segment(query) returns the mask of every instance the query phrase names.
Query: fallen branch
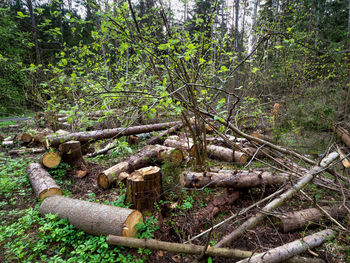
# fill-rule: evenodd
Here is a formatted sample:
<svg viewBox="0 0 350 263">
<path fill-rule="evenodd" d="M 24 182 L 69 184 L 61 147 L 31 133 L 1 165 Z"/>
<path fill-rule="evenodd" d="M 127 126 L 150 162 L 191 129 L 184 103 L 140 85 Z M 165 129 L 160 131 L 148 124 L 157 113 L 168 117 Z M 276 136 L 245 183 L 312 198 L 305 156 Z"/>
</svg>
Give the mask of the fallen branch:
<svg viewBox="0 0 350 263">
<path fill-rule="evenodd" d="M 263 208 L 262 207 L 262 212 L 260 212 L 246 221 L 237 228 L 234 231 L 227 235 L 214 246 L 216 247 L 220 247 L 224 245 L 227 245 L 239 237 L 247 230 L 251 229 L 260 222 L 266 217 L 268 213 L 272 211 L 281 205 L 287 200 L 291 198 L 297 192 L 304 187 L 313 179 L 315 175 L 320 173 L 320 172 L 324 171 L 327 166 L 339 156 L 336 152 L 332 152 L 326 157 L 321 161 L 320 166 L 316 166 L 297 182 L 295 185 L 280 196 L 269 203 Z"/>
<path fill-rule="evenodd" d="M 110 138 L 115 138 L 123 136 L 132 135 L 149 132 L 163 130 L 173 126 L 182 123 L 178 121 L 176 122 L 172 122 L 162 123 L 147 125 L 136 126 L 124 128 L 120 128 L 100 130 L 95 131 L 83 132 L 70 133 L 66 135 L 57 136 L 53 135 L 50 135 L 46 137 L 49 140 L 50 146 L 56 147 L 60 144 L 67 141 L 74 140 L 80 141 L 81 143 Z"/>
<path fill-rule="evenodd" d="M 181 124 L 178 124 L 163 132 L 158 135 L 151 138 L 146 141 L 146 144 L 152 145 L 154 144 L 158 144 L 162 143 L 165 139 L 166 136 L 170 135 L 175 132 L 179 130 L 183 126 L 182 122 Z"/>
<path fill-rule="evenodd" d="M 283 262 L 288 259 L 294 256 L 304 252 L 312 248 L 320 246 L 321 244 L 330 239 L 334 238 L 335 233 L 332 229 L 327 229 L 316 233 L 278 247 L 272 249 L 266 252 L 255 255 L 250 258 L 239 261 L 238 263 L 260 263 L 264 262 L 273 263 Z"/>
<path fill-rule="evenodd" d="M 184 244 L 161 241 L 156 240 L 152 239 L 141 239 L 126 237 L 116 236 L 112 235 L 108 235 L 107 244 L 127 247 L 140 248 L 145 248 L 150 249 L 167 251 L 177 253 L 181 253 L 193 255 L 201 255 L 204 249 L 205 251 L 205 255 L 215 257 L 234 258 L 238 259 L 243 258 L 248 258 L 256 254 L 250 251 L 246 251 L 237 249 L 220 248 L 210 247 L 210 246 L 205 250 L 205 246 L 196 245 L 192 244 Z M 285 263 L 324 263 L 324 261 L 319 259 L 305 258 L 297 256 L 285 261 Z"/>
</svg>

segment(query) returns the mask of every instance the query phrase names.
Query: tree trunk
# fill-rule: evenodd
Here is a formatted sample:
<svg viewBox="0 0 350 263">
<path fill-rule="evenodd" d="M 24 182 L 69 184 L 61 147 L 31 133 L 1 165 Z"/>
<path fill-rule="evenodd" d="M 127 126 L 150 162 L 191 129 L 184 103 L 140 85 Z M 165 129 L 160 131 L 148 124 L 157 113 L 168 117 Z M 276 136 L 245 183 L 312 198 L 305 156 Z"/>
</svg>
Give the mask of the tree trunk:
<svg viewBox="0 0 350 263">
<path fill-rule="evenodd" d="M 208 155 L 210 158 L 217 159 L 223 161 L 230 162 L 234 162 L 239 164 L 242 165 L 246 163 L 248 159 L 248 155 L 244 153 L 238 151 L 234 151 L 231 149 L 219 146 L 212 145 L 208 145 L 207 148 Z"/>
<path fill-rule="evenodd" d="M 127 179 L 127 195 L 126 202 L 133 204 L 136 209 L 142 211 L 148 210 L 152 210 L 155 202 L 159 202 L 162 192 L 162 178 L 160 168 L 156 166 L 152 166 L 139 169 L 130 174 Z"/>
<path fill-rule="evenodd" d="M 32 36 L 35 48 L 36 58 L 36 65 L 42 64 L 41 63 L 40 51 L 37 37 L 37 30 L 34 13 L 33 9 L 32 0 L 26 0 L 28 9 L 29 11 L 31 22 L 31 26 Z"/>
<path fill-rule="evenodd" d="M 163 130 L 173 126 L 182 123 L 180 122 L 170 122 L 166 123 L 162 123 L 146 125 L 137 126 L 124 128 L 118 128 L 101 130 L 85 132 L 78 132 L 60 136 L 49 135 L 47 138 L 49 141 L 51 146 L 56 147 L 60 144 L 67 141 L 74 140 L 80 141 L 81 143 L 85 143 L 94 140 L 98 140 L 110 138 L 115 138 L 123 136 L 132 135 L 149 132 Z"/>
<path fill-rule="evenodd" d="M 74 199 L 62 196 L 54 196 L 45 199 L 42 203 L 39 208 L 40 213 L 44 215 L 49 213 L 53 214 L 57 214 L 59 218 L 67 218 L 71 224 L 87 233 L 94 235 L 105 235 L 110 234 L 127 237 L 133 237 L 137 232 L 136 224 L 143 218 L 141 212 L 131 209 L 106 205 Z"/>
<path fill-rule="evenodd" d="M 326 167 L 338 157 L 338 155 L 336 152 L 332 152 L 326 157 L 322 160 L 319 166 L 316 166 L 303 177 L 291 188 L 277 198 L 273 200 L 266 205 L 262 208 L 262 212 L 257 213 L 256 215 L 252 217 L 242 224 L 231 233 L 223 237 L 223 239 L 218 242 L 214 247 L 220 247 L 228 244 L 240 237 L 245 231 L 251 229 L 263 220 L 267 215 L 270 212 L 282 205 L 285 201 L 289 199 L 296 193 L 304 187 L 319 173 L 325 170 Z"/>
<path fill-rule="evenodd" d="M 316 208 L 303 209 L 305 210 L 286 213 L 279 215 L 273 215 L 274 220 L 281 230 L 286 233 L 298 229 L 302 228 L 309 224 L 315 224 L 319 223 L 322 219 L 326 219 L 325 215 L 320 209 Z M 344 206 L 336 206 L 332 207 L 322 207 L 325 211 L 334 218 L 338 218 L 345 217 L 348 213 Z"/>
<path fill-rule="evenodd" d="M 188 188 L 218 187 L 235 188 L 235 189 L 248 188 L 255 187 L 262 184 L 267 185 L 283 184 L 289 180 L 289 175 L 285 174 L 275 174 L 270 172 L 258 171 L 236 171 L 221 173 L 216 173 L 210 172 L 202 173 L 186 171 L 181 174 L 180 181 L 182 186 Z"/>
<path fill-rule="evenodd" d="M 230 210 L 230 206 L 239 198 L 240 194 L 238 191 L 234 191 L 233 193 L 229 194 L 225 193 L 218 196 L 205 207 L 204 207 L 197 212 L 192 216 L 191 223 L 191 233 L 195 232 L 196 231 L 203 225 L 209 221 L 206 221 L 212 219 L 212 218 L 221 212 Z"/>
<path fill-rule="evenodd" d="M 35 194 L 37 198 L 41 200 L 47 197 L 55 195 L 62 195 L 62 192 L 60 188 L 56 183 L 54 180 L 41 164 L 37 163 L 32 163 L 26 168 L 26 172 L 33 189 Z"/>
<path fill-rule="evenodd" d="M 159 144 L 163 142 L 164 141 L 166 136 L 170 135 L 175 132 L 179 130 L 183 126 L 182 122 L 181 124 L 176 125 L 165 131 L 156 136 L 153 137 L 146 141 L 147 144 L 151 145 L 155 144 Z"/>
<path fill-rule="evenodd" d="M 183 155 L 181 151 L 173 148 L 160 145 L 148 145 L 142 149 L 137 153 L 135 155 L 131 156 L 124 161 L 119 163 L 112 167 L 102 172 L 98 177 L 98 185 L 105 189 L 109 188 L 113 183 L 122 179 L 123 178 L 118 178 L 120 173 L 125 172 L 131 173 L 133 171 L 149 165 L 153 163 L 155 159 L 160 162 L 168 161 L 175 165 L 180 165 L 183 160 Z"/>
<path fill-rule="evenodd" d="M 58 153 L 54 152 L 47 152 L 41 157 L 41 161 L 40 161 L 42 165 L 48 168 L 53 168 L 57 167 L 60 163 L 61 161 L 61 157 Z"/>
<path fill-rule="evenodd" d="M 282 262 L 294 256 L 304 252 L 315 247 L 319 246 L 324 242 L 335 237 L 335 232 L 329 228 L 325 230 L 321 231 L 311 235 L 304 237 L 303 238 L 272 249 L 266 252 L 261 253 L 250 258 L 239 261 L 238 263 L 260 263 L 264 262 L 273 263 Z"/>
</svg>

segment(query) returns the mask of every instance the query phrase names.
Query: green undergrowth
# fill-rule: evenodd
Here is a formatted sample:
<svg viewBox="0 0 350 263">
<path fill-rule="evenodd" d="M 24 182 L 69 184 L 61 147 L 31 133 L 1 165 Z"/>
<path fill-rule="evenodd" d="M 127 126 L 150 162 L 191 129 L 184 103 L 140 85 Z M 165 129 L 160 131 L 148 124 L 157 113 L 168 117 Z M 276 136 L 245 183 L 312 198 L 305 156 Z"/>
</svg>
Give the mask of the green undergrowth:
<svg viewBox="0 0 350 263">
<path fill-rule="evenodd" d="M 34 160 L 28 159 L 24 160 L 20 158 L 16 159 L 6 158 L 3 153 L 0 157 L 0 213 L 2 220 L 0 227 L 0 262 L 126 262 L 135 262 L 140 263 L 144 261 L 150 251 L 145 249 L 140 249 L 136 252 L 131 252 L 134 250 L 127 250 L 121 247 L 107 245 L 106 236 L 94 236 L 87 234 L 71 225 L 67 219 L 61 219 L 54 215 L 49 214 L 44 216 L 39 215 L 39 209 L 40 203 L 35 201 L 30 185 L 25 172 L 25 167 Z M 153 232 L 157 229 L 157 221 L 153 218 L 146 218 L 145 222 L 139 224 L 139 237 L 153 238 Z M 65 175 L 67 167 L 64 163 L 55 169 L 50 170 L 50 174 L 54 177 L 57 183 L 61 186 L 67 186 Z M 120 206 L 125 206 L 122 194 L 119 199 L 113 202 L 108 202 L 109 205 Z M 67 189 L 63 189 L 64 194 L 68 193 Z M 90 201 L 96 201 L 92 195 Z"/>
</svg>

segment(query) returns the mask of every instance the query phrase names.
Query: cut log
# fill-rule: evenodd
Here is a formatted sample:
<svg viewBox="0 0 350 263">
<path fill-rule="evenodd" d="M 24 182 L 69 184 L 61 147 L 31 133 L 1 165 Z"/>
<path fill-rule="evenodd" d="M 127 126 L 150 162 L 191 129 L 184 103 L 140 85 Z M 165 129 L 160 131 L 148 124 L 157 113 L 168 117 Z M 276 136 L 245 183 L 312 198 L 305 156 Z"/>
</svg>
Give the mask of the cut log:
<svg viewBox="0 0 350 263">
<path fill-rule="evenodd" d="M 41 158 L 41 164 L 46 167 L 48 168 L 52 168 L 56 167 L 60 164 L 61 160 L 61 156 L 58 153 L 54 152 L 46 152 Z"/>
<path fill-rule="evenodd" d="M 170 137 L 164 141 L 164 145 L 170 147 L 176 148 L 181 150 L 183 152 L 187 152 L 191 154 L 189 155 L 194 155 L 195 153 L 195 147 L 191 140 L 185 141 L 186 140 L 181 140 L 177 137 L 174 137 L 172 136 Z"/>
<path fill-rule="evenodd" d="M 62 192 L 60 188 L 56 183 L 54 180 L 41 164 L 37 163 L 32 163 L 26 168 L 26 172 L 33 189 L 35 194 L 37 198 L 41 200 L 54 195 L 62 195 Z"/>
<path fill-rule="evenodd" d="M 350 135 L 343 127 L 336 125 L 334 125 L 334 129 L 337 134 L 345 144 L 349 147 L 350 147 Z"/>
<path fill-rule="evenodd" d="M 160 168 L 156 166 L 152 166 L 139 169 L 130 174 L 127 179 L 127 195 L 126 202 L 133 204 L 136 209 L 142 211 L 148 210 L 152 210 L 155 202 L 159 202 L 162 192 L 162 181 Z"/>
<path fill-rule="evenodd" d="M 34 154 L 42 153 L 46 151 L 44 148 L 28 148 L 22 147 L 21 149 L 13 150 L 9 151 L 9 154 L 12 155 L 18 155 L 25 154 L 29 153 Z"/>
<path fill-rule="evenodd" d="M 335 232 L 329 228 L 325 230 L 321 231 L 311 235 L 304 237 L 303 238 L 272 249 L 266 252 L 261 253 L 240 261 L 237 263 L 260 263 L 264 262 L 269 263 L 273 263 L 282 262 L 294 256 L 304 252 L 312 248 L 320 246 L 321 244 L 330 239 L 334 238 Z"/>
<path fill-rule="evenodd" d="M 100 130 L 95 131 L 71 133 L 66 135 L 58 136 L 51 135 L 47 136 L 51 146 L 56 147 L 60 144 L 72 140 L 76 140 L 82 142 L 80 143 L 110 138 L 115 138 L 123 136 L 132 135 L 154 131 L 163 130 L 178 124 L 181 122 L 168 122 L 166 123 L 161 123 L 148 125 L 144 125 L 124 128 L 120 128 Z"/>
<path fill-rule="evenodd" d="M 230 210 L 230 206 L 239 198 L 240 194 L 238 191 L 234 191 L 233 193 L 229 194 L 225 193 L 218 196 L 205 207 L 204 207 L 194 214 L 192 217 L 190 227 L 191 225 L 191 233 L 192 233 L 197 230 L 212 218 L 221 212 Z"/>
<path fill-rule="evenodd" d="M 164 142 L 166 136 L 170 135 L 179 130 L 184 125 L 181 123 L 177 125 L 176 125 L 165 131 L 160 133 L 160 134 L 149 139 L 146 142 L 148 145 L 159 144 Z"/>
<path fill-rule="evenodd" d="M 338 145 L 337 146 L 337 151 L 339 155 L 340 159 L 342 159 L 342 163 L 345 168 L 349 168 L 350 166 L 350 162 L 346 157 L 346 156 L 342 151 Z"/>
<path fill-rule="evenodd" d="M 32 134 L 28 133 L 22 133 L 20 136 L 20 140 L 25 143 L 29 143 L 33 141 L 31 140 L 34 140 L 34 138 Z"/>
<path fill-rule="evenodd" d="M 210 172 L 202 173 L 198 172 L 186 171 L 181 174 L 180 181 L 182 186 L 188 188 L 218 187 L 234 188 L 236 189 L 256 187 L 256 186 L 264 184 L 265 185 L 279 185 L 287 182 L 290 178 L 288 174 L 275 174 L 271 172 L 257 171 L 237 171 L 216 173 Z"/>
<path fill-rule="evenodd" d="M 132 238 L 110 235 L 108 235 L 107 244 L 128 247 L 139 248 L 143 248 L 173 252 L 178 254 L 181 253 L 193 255 L 202 255 L 204 250 L 206 249 L 205 255 L 213 257 L 235 258 L 237 259 L 244 258 L 248 258 L 255 254 L 253 252 L 236 249 L 218 248 L 208 246 L 208 248 L 199 245 L 189 244 L 176 243 L 154 240 L 156 239 L 142 239 Z M 324 263 L 324 261 L 319 259 L 306 258 L 297 256 L 285 261 L 285 263 Z"/>
<path fill-rule="evenodd" d="M 136 224 L 142 220 L 142 213 L 136 210 L 106 205 L 74 199 L 62 196 L 53 196 L 45 199 L 42 203 L 39 208 L 40 213 L 44 215 L 51 213 L 52 214 L 57 214 L 59 218 L 67 218 L 71 224 L 87 233 L 94 235 L 105 235 L 110 234 L 127 237 L 133 237 L 137 232 Z"/>
<path fill-rule="evenodd" d="M 86 168 L 86 164 L 82 156 L 80 141 L 69 141 L 64 143 L 60 144 L 59 149 L 59 151 L 63 161 L 68 164 L 72 167 L 74 167 L 80 170 L 87 170 Z"/>
<path fill-rule="evenodd" d="M 242 165 L 246 163 L 248 159 L 248 155 L 244 153 L 238 151 L 234 151 L 231 149 L 219 146 L 212 145 L 208 145 L 207 147 L 208 157 L 210 158 L 217 159 L 223 161 L 230 162 L 234 162 L 239 164 Z"/>
<path fill-rule="evenodd" d="M 284 232 L 288 232 L 305 227 L 306 225 L 319 223 L 323 219 L 327 219 L 324 214 L 320 209 L 316 208 L 303 209 L 305 210 L 286 213 L 279 215 L 274 215 L 274 221 L 279 228 Z M 325 211 L 334 218 L 340 218 L 345 217 L 348 213 L 344 206 L 336 206 L 332 207 L 322 207 Z"/>
<path fill-rule="evenodd" d="M 9 147 L 14 146 L 14 141 L 5 141 L 5 139 L 2 143 L 2 146 L 5 147 Z"/>
<path fill-rule="evenodd" d="M 180 165 L 183 160 L 183 155 L 181 151 L 173 148 L 160 145 L 148 145 L 132 156 L 110 168 L 102 172 L 98 177 L 98 185 L 105 189 L 109 188 L 115 181 L 120 181 L 119 174 L 123 172 L 131 173 L 136 170 L 149 165 L 156 161 L 161 162 L 168 161 L 175 165 Z"/>
<path fill-rule="evenodd" d="M 263 211 L 258 213 L 254 216 L 250 218 L 229 234 L 223 237 L 223 239 L 218 242 L 214 247 L 220 247 L 228 244 L 240 237 L 246 230 L 250 230 L 264 219 L 267 215 L 270 212 L 282 205 L 285 201 L 289 199 L 295 194 L 309 183 L 316 175 L 320 173 L 332 162 L 339 156 L 336 152 L 332 152 L 321 161 L 319 166 L 316 166 L 311 170 L 303 177 L 291 188 L 270 202 L 261 209 Z"/>
</svg>

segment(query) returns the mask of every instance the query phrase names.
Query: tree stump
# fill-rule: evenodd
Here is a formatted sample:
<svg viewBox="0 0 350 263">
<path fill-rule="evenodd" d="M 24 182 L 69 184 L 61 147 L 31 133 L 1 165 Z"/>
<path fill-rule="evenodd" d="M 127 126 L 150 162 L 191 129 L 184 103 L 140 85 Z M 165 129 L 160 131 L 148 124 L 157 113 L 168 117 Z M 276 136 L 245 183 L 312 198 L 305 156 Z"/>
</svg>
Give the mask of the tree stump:
<svg viewBox="0 0 350 263">
<path fill-rule="evenodd" d="M 77 170 L 75 175 L 79 178 L 80 178 L 84 177 L 87 173 L 86 163 L 85 162 L 82 155 L 80 142 L 78 141 L 69 141 L 59 145 L 59 151 L 62 157 L 62 160 L 73 168 Z"/>
<path fill-rule="evenodd" d="M 136 209 L 141 211 L 153 209 L 154 202 L 158 202 L 160 200 L 162 192 L 162 180 L 160 168 L 156 166 L 150 166 L 138 170 L 129 175 L 127 179 L 127 196 L 126 201 L 133 204 Z"/>
</svg>

